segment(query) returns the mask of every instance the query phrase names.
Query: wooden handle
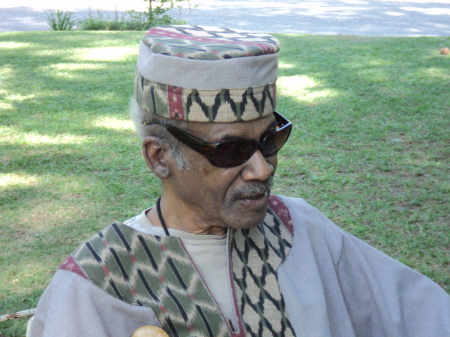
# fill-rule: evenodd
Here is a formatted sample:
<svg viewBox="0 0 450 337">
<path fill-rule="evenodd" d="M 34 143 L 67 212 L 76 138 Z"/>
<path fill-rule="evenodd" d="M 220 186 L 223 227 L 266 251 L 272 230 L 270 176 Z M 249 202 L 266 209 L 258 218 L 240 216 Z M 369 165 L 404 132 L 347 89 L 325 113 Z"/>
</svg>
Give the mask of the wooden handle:
<svg viewBox="0 0 450 337">
<path fill-rule="evenodd" d="M 132 335 L 132 337 L 169 337 L 169 336 L 164 330 L 160 328 L 155 326 L 147 325 L 148 326 L 143 326 L 137 329 Z"/>
</svg>

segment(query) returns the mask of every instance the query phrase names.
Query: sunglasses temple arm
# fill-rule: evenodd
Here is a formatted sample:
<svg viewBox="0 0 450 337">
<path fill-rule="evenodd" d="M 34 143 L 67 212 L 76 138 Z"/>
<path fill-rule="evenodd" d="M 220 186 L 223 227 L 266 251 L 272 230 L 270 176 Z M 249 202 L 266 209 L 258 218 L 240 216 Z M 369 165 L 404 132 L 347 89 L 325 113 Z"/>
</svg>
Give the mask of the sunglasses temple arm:
<svg viewBox="0 0 450 337">
<path fill-rule="evenodd" d="M 179 141 L 186 145 L 197 152 L 205 156 L 209 156 L 214 154 L 217 148 L 216 144 L 209 144 L 191 135 L 189 135 L 180 130 L 176 128 L 168 127 L 168 131 Z"/>
</svg>

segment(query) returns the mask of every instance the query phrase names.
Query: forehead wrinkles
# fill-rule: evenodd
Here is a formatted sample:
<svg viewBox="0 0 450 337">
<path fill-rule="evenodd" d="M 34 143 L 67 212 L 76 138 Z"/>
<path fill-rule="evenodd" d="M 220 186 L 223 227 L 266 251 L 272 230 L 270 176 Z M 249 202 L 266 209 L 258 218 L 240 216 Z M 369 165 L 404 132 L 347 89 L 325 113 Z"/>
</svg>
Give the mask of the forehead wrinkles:
<svg viewBox="0 0 450 337">
<path fill-rule="evenodd" d="M 188 123 L 188 128 L 186 131 L 203 140 L 209 142 L 215 142 L 226 141 L 233 138 L 246 139 L 253 139 L 258 140 L 265 131 L 275 123 L 275 117 L 272 115 L 260 119 L 247 122 L 223 123 Z"/>
</svg>

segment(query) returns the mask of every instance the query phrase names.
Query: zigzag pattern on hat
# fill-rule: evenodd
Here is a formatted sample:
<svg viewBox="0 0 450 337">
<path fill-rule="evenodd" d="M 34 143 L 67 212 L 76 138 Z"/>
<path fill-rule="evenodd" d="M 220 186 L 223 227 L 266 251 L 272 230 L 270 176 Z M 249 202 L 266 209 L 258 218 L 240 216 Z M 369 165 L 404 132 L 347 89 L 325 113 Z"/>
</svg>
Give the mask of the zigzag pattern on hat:
<svg viewBox="0 0 450 337">
<path fill-rule="evenodd" d="M 252 120 L 266 116 L 272 113 L 275 109 L 276 85 L 275 83 L 254 87 L 237 89 L 204 90 L 184 88 L 153 82 L 145 79 L 138 73 L 135 80 L 135 97 L 141 109 L 165 118 L 189 121 L 210 122 L 235 122 Z"/>
</svg>

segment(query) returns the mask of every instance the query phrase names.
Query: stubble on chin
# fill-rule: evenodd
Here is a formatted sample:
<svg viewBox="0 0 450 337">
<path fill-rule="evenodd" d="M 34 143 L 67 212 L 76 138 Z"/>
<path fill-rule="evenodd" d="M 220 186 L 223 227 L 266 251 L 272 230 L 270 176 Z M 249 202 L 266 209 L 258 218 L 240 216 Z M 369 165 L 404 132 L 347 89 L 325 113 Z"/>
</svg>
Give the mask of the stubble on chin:
<svg viewBox="0 0 450 337">
<path fill-rule="evenodd" d="M 266 207 L 265 207 L 258 211 L 253 211 L 249 213 L 244 216 L 243 214 L 240 214 L 232 219 L 226 227 L 228 228 L 239 229 L 250 229 L 256 227 L 263 222 L 264 219 L 266 215 L 267 209 L 267 204 Z"/>
<path fill-rule="evenodd" d="M 254 182 L 238 189 L 234 190 L 230 199 L 229 207 L 227 212 L 230 219 L 228 227 L 236 229 L 249 229 L 258 226 L 264 219 L 266 215 L 270 191 L 273 184 L 273 177 L 270 177 L 269 179 L 263 182 Z M 264 206 L 258 209 L 245 208 L 245 204 L 241 204 L 242 201 L 246 199 L 251 199 L 256 197 L 260 197 L 264 193 Z"/>
</svg>

